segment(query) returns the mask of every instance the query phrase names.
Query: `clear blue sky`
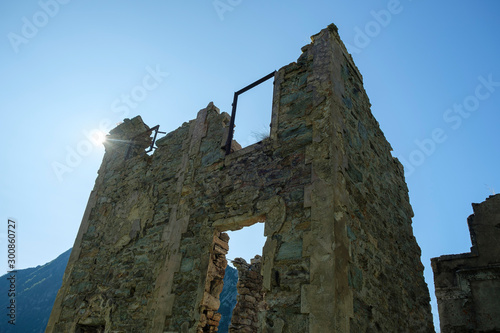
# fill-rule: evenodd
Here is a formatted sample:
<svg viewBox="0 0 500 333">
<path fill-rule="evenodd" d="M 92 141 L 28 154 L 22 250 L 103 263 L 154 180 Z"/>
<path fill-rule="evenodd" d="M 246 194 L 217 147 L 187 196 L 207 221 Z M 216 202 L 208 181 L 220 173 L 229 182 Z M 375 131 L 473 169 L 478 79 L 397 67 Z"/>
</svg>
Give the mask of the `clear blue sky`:
<svg viewBox="0 0 500 333">
<path fill-rule="evenodd" d="M 499 166 L 500 44 L 500 1 L 432 1 L 428 0 L 326 1 L 203 0 L 199 1 L 129 1 L 25 0 L 0 3 L 0 69 L 2 76 L 0 89 L 2 159 L 0 212 L 5 225 L 8 217 L 17 218 L 19 226 L 19 268 L 34 266 L 51 260 L 72 246 L 103 155 L 103 146 L 90 146 L 85 134 L 99 128 L 101 123 L 115 124 L 124 118 L 140 114 L 149 126 L 160 124 L 162 130 L 171 131 L 192 118 L 212 100 L 223 111 L 230 111 L 233 92 L 276 69 L 296 60 L 309 37 L 334 22 L 364 78 L 364 85 L 372 104 L 372 111 L 393 148 L 393 155 L 405 160 L 408 187 L 415 215 L 413 222 L 414 232 L 421 247 L 426 279 L 434 298 L 432 274 L 429 259 L 436 256 L 469 251 L 470 242 L 466 219 L 472 212 L 471 202 L 481 202 L 494 191 L 500 191 Z M 254 132 L 259 132 L 270 117 L 270 84 L 241 99 L 240 114 L 252 114 L 248 121 L 237 123 L 237 138 L 243 142 Z M 6 246 L 5 227 L 0 227 L 0 250 Z M 4 273 L 7 265 L 4 259 L 0 264 Z M 59 176 L 53 169 L 59 165 Z"/>
</svg>

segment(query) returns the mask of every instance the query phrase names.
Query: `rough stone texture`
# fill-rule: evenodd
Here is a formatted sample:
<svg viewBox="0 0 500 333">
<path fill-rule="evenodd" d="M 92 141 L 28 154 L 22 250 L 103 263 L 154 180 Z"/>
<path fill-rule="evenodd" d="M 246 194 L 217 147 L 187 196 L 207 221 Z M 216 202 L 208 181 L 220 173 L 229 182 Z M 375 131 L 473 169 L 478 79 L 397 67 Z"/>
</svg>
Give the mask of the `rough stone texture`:
<svg viewBox="0 0 500 333">
<path fill-rule="evenodd" d="M 229 330 L 230 333 L 238 333 L 236 332 L 248 333 L 261 332 L 261 323 L 260 319 L 263 313 L 267 309 L 264 298 L 264 292 L 262 283 L 261 266 L 261 256 L 257 256 L 248 264 L 243 258 L 236 258 L 233 264 L 237 267 L 239 277 L 237 287 L 238 294 L 237 299 L 237 303 L 233 311 L 231 323 Z"/>
<path fill-rule="evenodd" d="M 228 246 L 229 236 L 225 233 L 216 233 L 213 240 L 213 244 L 205 285 L 205 289 L 200 306 L 201 314 L 200 320 L 197 331 L 204 332 L 216 332 L 221 318 L 221 314 L 217 312 L 220 306 L 219 296 L 223 288 L 223 280 L 225 273 L 225 269 L 227 265 L 226 255 L 229 248 Z M 183 269 L 182 262 L 181 264 L 181 272 Z M 188 263 L 188 269 L 190 268 Z"/>
<path fill-rule="evenodd" d="M 471 252 L 457 255 L 447 255 L 431 259 L 434 276 L 435 287 L 442 333 L 477 332 L 500 332 L 500 248 L 499 244 L 500 234 L 500 193 L 489 198 L 481 204 L 472 204 L 474 213 L 467 219 L 472 243 Z"/>
<path fill-rule="evenodd" d="M 105 327 L 106 332 L 200 332 L 213 330 L 216 320 L 208 313 L 217 307 L 223 259 L 218 243 L 223 232 L 265 221 L 266 242 L 262 254 L 262 282 L 268 309 L 260 318 L 261 332 L 433 332 L 428 290 L 424 280 L 419 248 L 413 235 L 411 224 L 412 211 L 401 164 L 390 155 L 391 148 L 370 111 L 370 104 L 362 85 L 362 78 L 332 25 L 313 37 L 297 61 L 280 69 L 275 75 L 272 120 L 270 137 L 257 144 L 238 150 L 226 156 L 223 149 L 228 133 L 229 116 L 210 104 L 194 119 L 157 141 L 158 149 L 150 156 L 143 152 L 150 142 L 148 135 L 136 136 L 148 128 L 139 117 L 126 121 L 111 132 L 102 165 L 88 204 L 46 332 L 75 332 L 77 327 Z M 138 138 L 128 159 L 124 159 L 130 138 Z"/>
</svg>

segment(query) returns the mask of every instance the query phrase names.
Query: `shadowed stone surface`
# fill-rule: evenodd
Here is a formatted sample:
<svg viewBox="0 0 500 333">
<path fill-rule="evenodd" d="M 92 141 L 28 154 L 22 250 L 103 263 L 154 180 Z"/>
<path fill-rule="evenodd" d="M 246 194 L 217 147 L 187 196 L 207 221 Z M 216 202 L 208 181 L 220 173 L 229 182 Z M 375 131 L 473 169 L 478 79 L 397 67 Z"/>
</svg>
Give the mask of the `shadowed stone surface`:
<svg viewBox="0 0 500 333">
<path fill-rule="evenodd" d="M 261 332 L 261 322 L 260 318 L 267 309 L 264 299 L 264 292 L 262 287 L 261 264 L 261 256 L 256 255 L 249 265 L 243 258 L 237 258 L 232 262 L 238 270 L 239 277 L 237 287 L 238 294 L 237 299 L 237 303 L 234 309 L 230 327 L 229 328 L 229 333 L 236 333 L 240 332 L 245 333 Z"/>
<path fill-rule="evenodd" d="M 446 255 L 431 259 L 432 266 L 434 274 L 435 290 L 438 303 L 441 331 L 443 333 L 480 332 L 500 332 L 500 248 L 499 244 L 500 236 L 500 194 L 488 197 L 482 204 L 472 204 L 474 214 L 467 219 L 472 243 L 471 252 L 457 255 Z"/>
<path fill-rule="evenodd" d="M 214 332 L 219 318 L 215 312 L 218 307 L 227 240 L 223 231 L 236 230 L 264 220 L 267 240 L 263 249 L 261 275 L 267 309 L 258 316 L 261 332 L 433 332 L 428 290 L 424 280 L 419 248 L 413 235 L 411 224 L 412 213 L 401 163 L 391 156 L 391 148 L 370 111 L 370 104 L 362 85 L 362 78 L 340 39 L 335 26 L 331 25 L 312 38 L 297 61 L 282 68 L 275 74 L 270 137 L 257 144 L 241 149 L 234 143 L 232 153 L 225 157 L 224 148 L 229 129 L 229 116 L 210 103 L 196 118 L 157 141 L 158 149 L 150 156 L 143 151 L 150 143 L 149 134 L 139 135 L 148 128 L 139 117 L 126 121 L 111 132 L 102 165 L 88 204 L 46 332 L 74 332 L 79 327 L 105 327 L 106 332 Z M 128 147 L 127 140 L 138 138 L 128 158 L 124 158 Z"/>
</svg>

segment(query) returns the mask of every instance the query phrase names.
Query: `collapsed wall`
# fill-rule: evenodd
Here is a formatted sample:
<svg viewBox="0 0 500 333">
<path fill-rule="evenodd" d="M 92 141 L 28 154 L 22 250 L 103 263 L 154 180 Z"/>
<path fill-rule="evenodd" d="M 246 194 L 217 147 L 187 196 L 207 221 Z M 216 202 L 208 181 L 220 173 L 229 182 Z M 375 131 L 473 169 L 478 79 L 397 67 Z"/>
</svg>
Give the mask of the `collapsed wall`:
<svg viewBox="0 0 500 333">
<path fill-rule="evenodd" d="M 437 297 L 441 331 L 443 333 L 480 332 L 500 332 L 500 248 L 499 244 L 500 234 L 500 193 L 486 199 L 482 204 L 472 204 L 474 214 L 470 215 L 467 220 L 472 243 L 471 252 L 453 255 L 446 255 L 431 259 L 432 267 L 434 274 L 435 292 Z"/>
<path fill-rule="evenodd" d="M 236 258 L 233 262 L 234 266 L 238 269 L 237 298 L 237 303 L 232 314 L 231 324 L 229 328 L 229 333 L 248 333 L 259 332 L 261 328 L 260 321 L 263 313 L 267 308 L 264 297 L 264 292 L 262 283 L 261 266 L 261 256 L 258 255 L 253 258 L 249 265 L 243 258 Z"/>
<path fill-rule="evenodd" d="M 194 119 L 157 141 L 158 149 L 150 156 L 143 150 L 151 144 L 149 128 L 139 117 L 124 122 L 110 133 L 104 158 L 81 225 L 47 328 L 47 332 L 90 332 L 98 328 L 111 332 L 214 332 L 218 318 L 212 310 L 218 307 L 224 247 L 217 243 L 224 238 L 221 233 L 264 221 L 267 240 L 263 249 L 261 274 L 267 309 L 259 318 L 260 331 L 265 332 L 433 332 L 428 290 L 424 280 L 419 248 L 413 235 L 411 224 L 412 211 L 401 164 L 390 155 L 391 148 L 370 111 L 370 104 L 362 85 L 362 78 L 340 39 L 335 26 L 331 25 L 313 38 L 296 62 L 282 68 L 275 74 L 270 137 L 257 144 L 225 154 L 224 147 L 229 131 L 230 116 L 210 104 Z"/>
</svg>

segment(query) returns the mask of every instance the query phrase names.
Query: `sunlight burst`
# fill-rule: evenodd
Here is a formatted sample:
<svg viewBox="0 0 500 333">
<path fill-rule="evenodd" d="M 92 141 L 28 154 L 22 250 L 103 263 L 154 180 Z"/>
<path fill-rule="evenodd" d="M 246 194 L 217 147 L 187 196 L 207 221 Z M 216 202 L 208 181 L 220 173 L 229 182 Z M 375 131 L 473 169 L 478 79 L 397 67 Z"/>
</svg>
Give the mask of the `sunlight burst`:
<svg viewBox="0 0 500 333">
<path fill-rule="evenodd" d="M 106 141 L 106 134 L 102 131 L 98 130 L 94 133 L 92 142 L 93 140 L 94 145 L 99 146 L 103 145 Z"/>
</svg>

